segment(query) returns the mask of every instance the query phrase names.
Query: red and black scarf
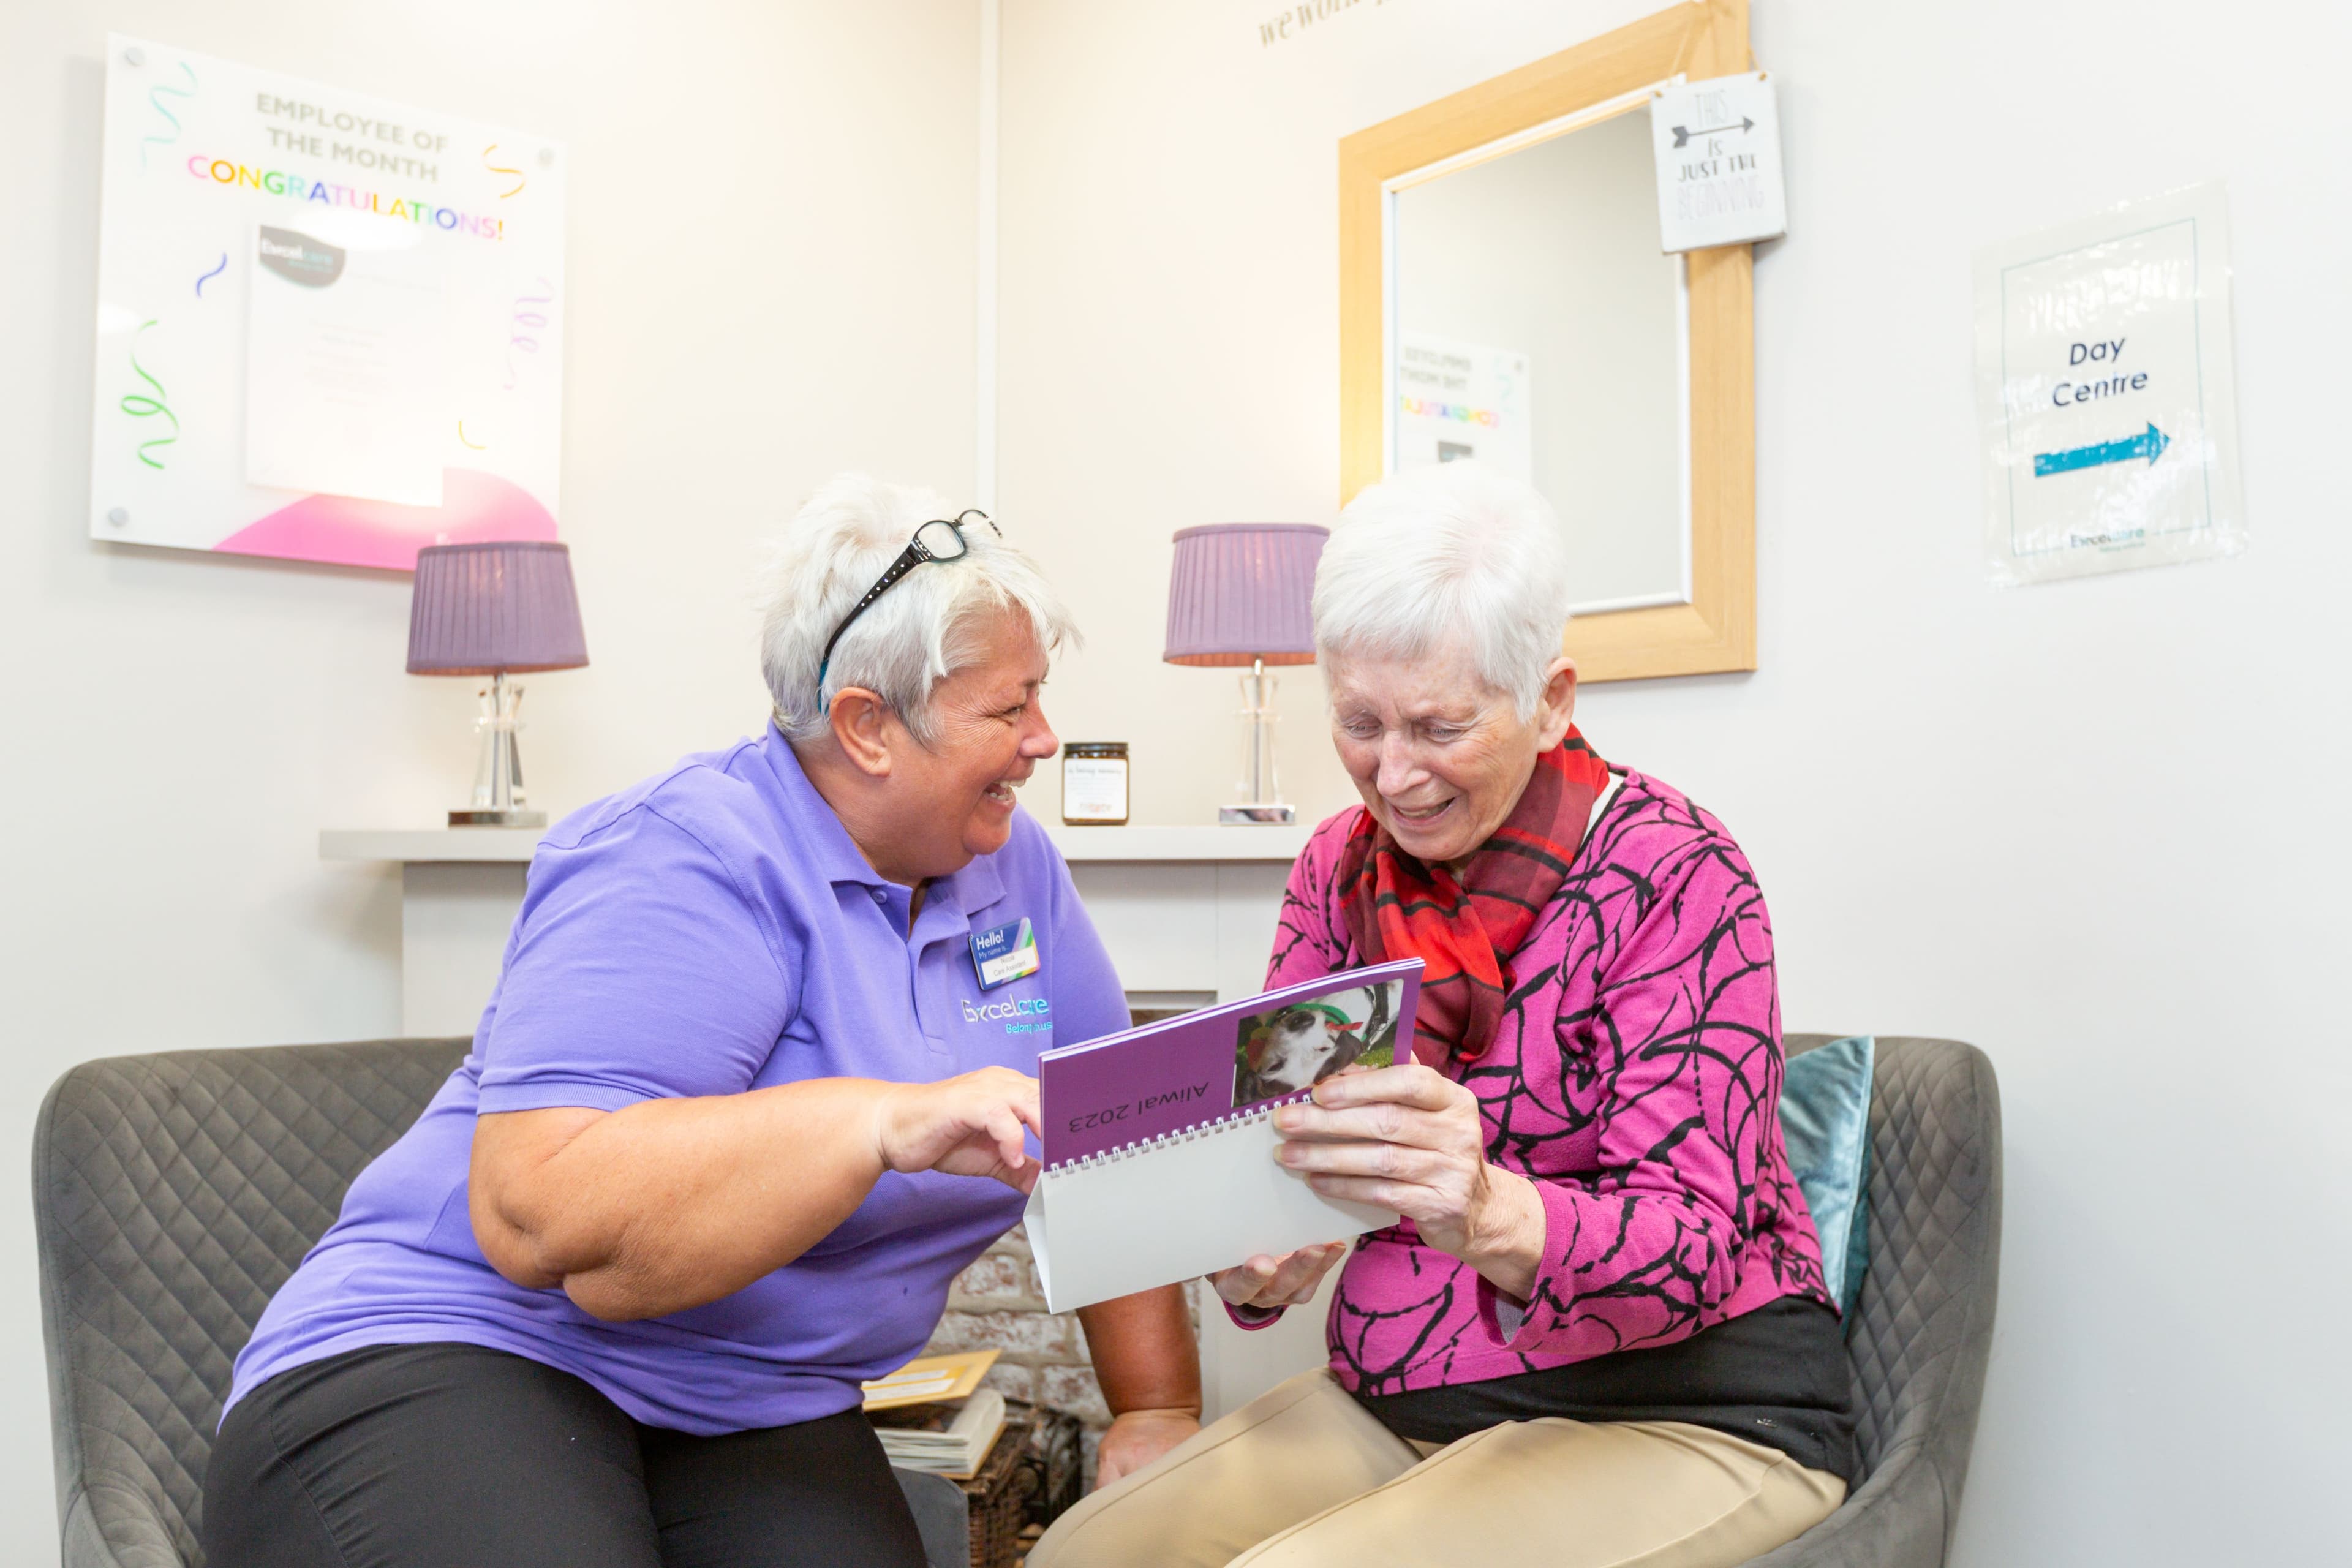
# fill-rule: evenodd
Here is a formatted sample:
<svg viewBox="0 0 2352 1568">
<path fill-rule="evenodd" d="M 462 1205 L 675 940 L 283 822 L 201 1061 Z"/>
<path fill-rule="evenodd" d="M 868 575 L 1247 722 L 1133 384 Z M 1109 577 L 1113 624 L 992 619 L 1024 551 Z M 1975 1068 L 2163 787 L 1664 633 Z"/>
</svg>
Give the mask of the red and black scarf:
<svg viewBox="0 0 2352 1568">
<path fill-rule="evenodd" d="M 1417 1060 L 1437 1068 L 1483 1056 L 1499 1029 L 1509 978 L 1505 961 L 1525 940 L 1540 912 L 1560 889 L 1587 830 L 1592 806 L 1610 781 L 1606 765 L 1572 726 L 1559 745 L 1538 755 L 1531 777 L 1507 818 L 1490 838 L 1474 851 L 1459 879 L 1444 866 L 1426 866 L 1402 849 L 1368 812 L 1359 818 L 1337 864 L 1336 879 L 1342 911 L 1363 963 L 1369 964 L 1417 956 L 1424 960 L 1412 1050 Z"/>
</svg>

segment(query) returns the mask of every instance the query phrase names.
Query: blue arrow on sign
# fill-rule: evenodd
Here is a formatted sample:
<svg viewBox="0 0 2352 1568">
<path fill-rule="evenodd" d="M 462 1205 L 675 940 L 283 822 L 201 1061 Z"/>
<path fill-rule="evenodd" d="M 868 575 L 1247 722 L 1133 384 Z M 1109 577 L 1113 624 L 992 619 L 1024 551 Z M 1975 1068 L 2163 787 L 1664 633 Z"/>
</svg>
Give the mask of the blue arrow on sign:
<svg viewBox="0 0 2352 1568">
<path fill-rule="evenodd" d="M 2036 478 L 2145 458 L 2151 465 L 2171 442 L 2151 421 L 2144 433 L 2121 440 L 2084 446 L 2062 451 L 2036 455 L 2032 460 Z"/>
</svg>

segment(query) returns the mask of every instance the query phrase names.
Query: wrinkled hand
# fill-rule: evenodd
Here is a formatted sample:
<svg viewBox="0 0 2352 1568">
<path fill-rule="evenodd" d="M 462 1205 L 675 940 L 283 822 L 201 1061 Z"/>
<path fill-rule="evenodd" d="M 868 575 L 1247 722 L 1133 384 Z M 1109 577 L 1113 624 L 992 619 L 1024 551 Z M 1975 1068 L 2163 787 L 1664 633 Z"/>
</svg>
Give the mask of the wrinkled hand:
<svg viewBox="0 0 2352 1568">
<path fill-rule="evenodd" d="M 1275 1126 L 1284 1136 L 1276 1156 L 1327 1196 L 1392 1208 L 1412 1221 L 1426 1243 L 1466 1262 L 1508 1295 L 1525 1300 L 1542 1258 L 1545 1216 L 1533 1185 L 1525 1178 L 1488 1164 L 1477 1099 L 1467 1089 L 1419 1062 L 1341 1074 L 1315 1085 L 1310 1101 L 1284 1107 L 1275 1114 Z"/>
<path fill-rule="evenodd" d="M 1275 1309 L 1305 1303 L 1313 1298 L 1326 1272 L 1349 1251 L 1346 1241 L 1310 1246 L 1276 1258 L 1260 1253 L 1244 1264 L 1205 1277 L 1221 1298 L 1233 1305 L 1248 1308 Z"/>
<path fill-rule="evenodd" d="M 1150 1464 L 1202 1429 L 1197 1413 L 1190 1410 L 1133 1410 L 1118 1415 L 1104 1433 L 1099 1445 L 1095 1489 L 1098 1489 Z"/>
<path fill-rule="evenodd" d="M 1039 1168 L 1024 1149 L 1024 1130 L 1042 1133 L 1036 1081 L 1007 1068 L 991 1067 L 933 1083 L 886 1084 L 875 1103 L 875 1143 L 886 1170 L 906 1173 L 932 1170 L 953 1174 L 994 1178 L 1026 1194 L 1034 1184 Z"/>
</svg>

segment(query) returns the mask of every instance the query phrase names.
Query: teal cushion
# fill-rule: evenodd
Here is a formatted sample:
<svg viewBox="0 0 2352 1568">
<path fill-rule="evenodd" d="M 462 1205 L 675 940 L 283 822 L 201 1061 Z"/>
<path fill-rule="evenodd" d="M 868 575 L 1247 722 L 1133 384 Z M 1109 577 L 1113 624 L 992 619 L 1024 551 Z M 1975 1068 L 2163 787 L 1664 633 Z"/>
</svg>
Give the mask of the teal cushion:
<svg viewBox="0 0 2352 1568">
<path fill-rule="evenodd" d="M 1825 1279 L 1849 1319 L 1867 1267 L 1868 1125 L 1874 1046 L 1873 1036 L 1842 1038 L 1789 1059 L 1780 1103 L 1780 1121 L 1787 1156 L 1813 1219 L 1821 1242 Z"/>
</svg>

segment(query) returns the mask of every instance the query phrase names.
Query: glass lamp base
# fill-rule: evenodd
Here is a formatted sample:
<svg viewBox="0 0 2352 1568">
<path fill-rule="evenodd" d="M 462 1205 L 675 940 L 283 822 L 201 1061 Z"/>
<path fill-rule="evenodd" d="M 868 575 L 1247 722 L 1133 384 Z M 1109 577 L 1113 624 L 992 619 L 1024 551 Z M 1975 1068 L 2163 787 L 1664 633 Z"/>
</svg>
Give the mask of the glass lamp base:
<svg viewBox="0 0 2352 1568">
<path fill-rule="evenodd" d="M 503 670 L 479 694 L 483 710 L 475 725 L 482 742 L 470 807 L 448 811 L 449 826 L 543 828 L 548 825 L 545 811 L 527 807 L 519 752 L 519 708 L 524 688 L 511 684 Z"/>
<path fill-rule="evenodd" d="M 1296 822 L 1295 807 L 1281 802 L 1281 793 L 1276 769 L 1272 730 L 1276 678 L 1267 671 L 1262 659 L 1254 659 L 1250 671 L 1241 676 L 1244 742 L 1242 776 L 1236 791 L 1245 797 L 1244 802 L 1219 807 L 1219 825 L 1289 825 Z"/>
</svg>

